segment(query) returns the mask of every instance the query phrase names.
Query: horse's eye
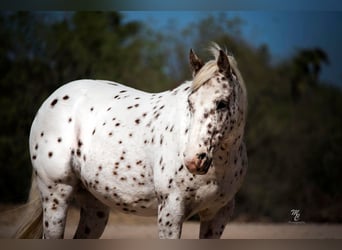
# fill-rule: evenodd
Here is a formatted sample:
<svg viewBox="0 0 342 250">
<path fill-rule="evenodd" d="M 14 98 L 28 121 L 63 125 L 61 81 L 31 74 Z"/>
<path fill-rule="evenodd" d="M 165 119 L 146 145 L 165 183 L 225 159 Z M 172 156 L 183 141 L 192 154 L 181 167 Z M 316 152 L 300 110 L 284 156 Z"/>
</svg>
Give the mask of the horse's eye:
<svg viewBox="0 0 342 250">
<path fill-rule="evenodd" d="M 216 109 L 219 110 L 223 110 L 227 108 L 228 108 L 228 103 L 226 101 L 222 100 L 220 101 L 218 101 L 216 105 Z"/>
</svg>

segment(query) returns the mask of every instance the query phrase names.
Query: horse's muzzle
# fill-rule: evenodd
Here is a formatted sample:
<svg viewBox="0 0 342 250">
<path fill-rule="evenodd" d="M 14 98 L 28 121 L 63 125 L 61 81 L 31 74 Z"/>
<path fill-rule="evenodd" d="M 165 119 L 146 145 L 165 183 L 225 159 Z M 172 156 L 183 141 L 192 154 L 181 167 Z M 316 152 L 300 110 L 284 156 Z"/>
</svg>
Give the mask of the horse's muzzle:
<svg viewBox="0 0 342 250">
<path fill-rule="evenodd" d="M 187 161 L 185 161 L 185 164 L 190 173 L 194 174 L 203 175 L 207 173 L 212 163 L 212 158 L 207 156 L 207 154 L 203 153 L 199 154 L 198 153 L 197 157 L 191 160 Z"/>
</svg>

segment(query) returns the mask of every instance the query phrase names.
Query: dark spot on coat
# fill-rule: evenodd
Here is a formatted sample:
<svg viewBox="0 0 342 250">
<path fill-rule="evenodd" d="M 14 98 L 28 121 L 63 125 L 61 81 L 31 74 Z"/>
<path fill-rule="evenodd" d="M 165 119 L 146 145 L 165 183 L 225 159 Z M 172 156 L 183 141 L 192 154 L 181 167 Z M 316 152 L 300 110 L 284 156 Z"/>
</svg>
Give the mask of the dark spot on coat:
<svg viewBox="0 0 342 250">
<path fill-rule="evenodd" d="M 63 100 L 68 100 L 69 98 L 68 94 L 67 96 L 66 94 L 63 98 Z"/>
<path fill-rule="evenodd" d="M 53 107 L 57 104 L 58 100 L 59 99 L 54 99 L 51 103 L 52 108 Z"/>
</svg>

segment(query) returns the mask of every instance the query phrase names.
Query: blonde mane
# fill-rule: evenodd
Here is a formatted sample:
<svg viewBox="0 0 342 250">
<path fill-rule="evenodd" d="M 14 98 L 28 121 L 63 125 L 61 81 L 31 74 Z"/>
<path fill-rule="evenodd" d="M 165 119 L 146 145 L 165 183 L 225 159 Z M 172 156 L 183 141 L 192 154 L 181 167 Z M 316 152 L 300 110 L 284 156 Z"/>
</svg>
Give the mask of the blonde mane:
<svg viewBox="0 0 342 250">
<path fill-rule="evenodd" d="M 192 90 L 195 91 L 205 83 L 212 78 L 214 74 L 218 71 L 217 61 L 218 55 L 219 57 L 219 52 L 221 49 L 219 45 L 215 43 L 211 43 L 213 44 L 209 47 L 209 50 L 214 57 L 216 59 L 208 61 L 199 71 L 194 78 L 192 84 Z M 227 56 L 233 71 L 237 77 L 240 84 L 245 92 L 245 88 L 243 80 L 240 71 L 238 70 L 237 63 L 234 57 L 230 55 L 227 54 L 226 49 L 225 52 Z"/>
</svg>

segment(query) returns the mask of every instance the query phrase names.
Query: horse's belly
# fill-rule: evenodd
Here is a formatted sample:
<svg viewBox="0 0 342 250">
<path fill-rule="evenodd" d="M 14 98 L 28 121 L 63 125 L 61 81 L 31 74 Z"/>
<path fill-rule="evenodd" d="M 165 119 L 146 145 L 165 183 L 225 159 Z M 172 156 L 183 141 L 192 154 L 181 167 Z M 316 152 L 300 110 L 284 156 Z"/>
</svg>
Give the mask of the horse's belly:
<svg viewBox="0 0 342 250">
<path fill-rule="evenodd" d="M 124 190 L 117 189 L 112 191 L 111 195 L 107 195 L 109 191 L 101 189 L 96 190 L 90 190 L 94 196 L 112 209 L 126 213 L 134 214 L 142 216 L 153 216 L 157 214 L 157 206 L 158 206 L 156 197 L 149 192 L 143 192 L 136 190 L 137 192 L 133 194 Z M 134 189 L 130 190 L 134 192 Z"/>
<path fill-rule="evenodd" d="M 133 164 L 133 160 L 129 162 L 124 164 L 111 163 L 102 163 L 87 165 L 84 166 L 81 172 L 81 179 L 84 185 L 94 196 L 105 204 L 114 209 L 129 213 L 146 216 L 157 214 L 157 201 L 153 181 L 153 176 L 146 165 L 137 164 Z"/>
</svg>

